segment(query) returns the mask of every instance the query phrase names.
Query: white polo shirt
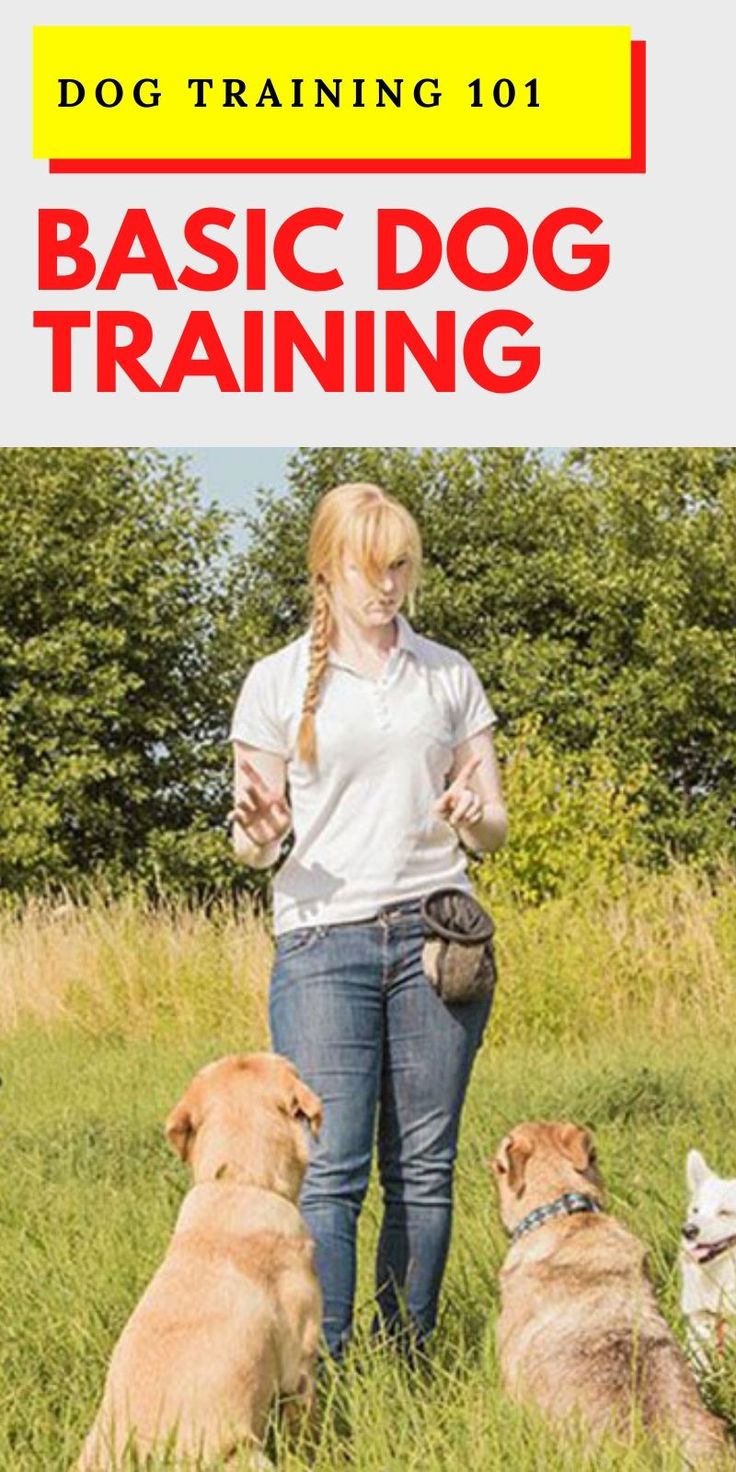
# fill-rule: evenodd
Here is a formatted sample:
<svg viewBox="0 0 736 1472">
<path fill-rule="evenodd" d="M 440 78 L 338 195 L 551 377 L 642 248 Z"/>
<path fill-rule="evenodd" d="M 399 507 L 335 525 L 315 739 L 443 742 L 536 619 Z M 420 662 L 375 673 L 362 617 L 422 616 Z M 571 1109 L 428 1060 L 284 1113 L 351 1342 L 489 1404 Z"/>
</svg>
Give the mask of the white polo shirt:
<svg viewBox="0 0 736 1472">
<path fill-rule="evenodd" d="M 475 670 L 460 653 L 416 633 L 402 616 L 398 618 L 398 640 L 379 679 L 366 676 L 332 653 L 323 679 L 316 716 L 317 762 L 313 768 L 297 759 L 296 741 L 307 677 L 308 633 L 254 664 L 242 686 L 232 721 L 231 738 L 285 758 L 294 833 L 293 848 L 274 880 L 274 927 L 277 935 L 302 926 L 368 919 L 389 904 L 421 896 L 445 884 L 469 887 L 464 854 L 453 829 L 431 809 L 444 790 L 456 747 L 496 721 Z"/>
</svg>

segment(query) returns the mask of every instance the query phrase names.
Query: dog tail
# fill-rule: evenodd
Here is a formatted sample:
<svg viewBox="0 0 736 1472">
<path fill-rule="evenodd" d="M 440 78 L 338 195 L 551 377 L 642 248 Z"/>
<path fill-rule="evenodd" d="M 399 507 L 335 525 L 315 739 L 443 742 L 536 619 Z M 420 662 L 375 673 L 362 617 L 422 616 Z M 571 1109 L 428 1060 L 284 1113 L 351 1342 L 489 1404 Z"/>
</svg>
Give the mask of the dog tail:
<svg viewBox="0 0 736 1472">
<path fill-rule="evenodd" d="M 684 1356 L 670 1339 L 664 1339 L 652 1345 L 642 1368 L 641 1396 L 645 1423 L 662 1433 L 672 1435 L 678 1440 L 686 1466 L 696 1469 L 735 1465 L 731 1459 L 726 1462 L 729 1446 L 724 1422 L 705 1408 L 692 1372 Z"/>
</svg>

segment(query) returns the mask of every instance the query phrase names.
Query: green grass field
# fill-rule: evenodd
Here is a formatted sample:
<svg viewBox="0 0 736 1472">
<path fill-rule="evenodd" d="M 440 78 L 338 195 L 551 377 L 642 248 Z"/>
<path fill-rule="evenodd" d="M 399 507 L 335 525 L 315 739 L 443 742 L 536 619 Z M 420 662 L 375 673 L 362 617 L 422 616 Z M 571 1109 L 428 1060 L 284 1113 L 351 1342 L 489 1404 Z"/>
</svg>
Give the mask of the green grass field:
<svg viewBox="0 0 736 1472">
<path fill-rule="evenodd" d="M 576 1439 L 552 1434 L 534 1415 L 506 1405 L 499 1386 L 494 1345 L 498 1269 L 506 1252 L 486 1162 L 508 1127 L 523 1117 L 572 1117 L 595 1128 L 611 1207 L 646 1240 L 662 1307 L 679 1335 L 677 1248 L 685 1202 L 684 1161 L 687 1148 L 697 1143 L 715 1167 L 736 1175 L 732 1024 L 736 986 L 736 882 L 726 874 L 715 888 L 685 872 L 647 878 L 623 875 L 614 892 L 587 891 L 525 913 L 497 899 L 502 979 L 494 1020 L 477 1062 L 466 1109 L 458 1170 L 454 1238 L 431 1365 L 413 1371 L 368 1343 L 372 1254 L 380 1207 L 374 1187 L 364 1208 L 357 1336 L 354 1355 L 340 1373 L 325 1376 L 320 1439 L 316 1448 L 288 1448 L 274 1426 L 269 1450 L 287 1472 L 359 1472 L 602 1469 L 676 1468 L 674 1450 L 655 1451 L 641 1439 L 600 1448 L 588 1463 Z M 112 1345 L 165 1248 L 188 1175 L 163 1140 L 162 1120 L 196 1067 L 224 1052 L 264 1046 L 269 940 L 257 918 L 149 912 L 132 900 L 82 909 L 38 906 L 0 918 L 0 1026 L 2 1030 L 0 1245 L 0 1468 L 15 1472 L 59 1472 L 72 1466 L 97 1403 Z M 703 1387 L 709 1403 L 736 1423 L 736 1356 L 729 1356 Z"/>
</svg>

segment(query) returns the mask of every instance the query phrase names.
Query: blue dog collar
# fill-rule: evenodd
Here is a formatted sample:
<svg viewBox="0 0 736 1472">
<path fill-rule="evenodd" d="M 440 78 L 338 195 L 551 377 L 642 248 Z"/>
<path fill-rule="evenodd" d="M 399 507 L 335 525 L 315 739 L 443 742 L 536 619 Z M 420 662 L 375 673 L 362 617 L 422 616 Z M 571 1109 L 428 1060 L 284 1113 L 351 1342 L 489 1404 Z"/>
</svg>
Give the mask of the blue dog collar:
<svg viewBox="0 0 736 1472">
<path fill-rule="evenodd" d="M 548 1204 L 538 1207 L 521 1220 L 511 1234 L 512 1243 L 557 1216 L 584 1213 L 601 1213 L 604 1209 L 595 1199 L 585 1194 L 576 1192 L 567 1192 Z"/>
</svg>

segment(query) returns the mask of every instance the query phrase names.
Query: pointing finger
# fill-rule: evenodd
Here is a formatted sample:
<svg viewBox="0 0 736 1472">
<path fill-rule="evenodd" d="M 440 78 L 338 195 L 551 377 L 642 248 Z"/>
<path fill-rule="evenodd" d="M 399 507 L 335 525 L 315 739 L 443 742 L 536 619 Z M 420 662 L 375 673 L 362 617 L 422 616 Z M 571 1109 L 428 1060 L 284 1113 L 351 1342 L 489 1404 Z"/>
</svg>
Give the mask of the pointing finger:
<svg viewBox="0 0 736 1472">
<path fill-rule="evenodd" d="M 265 794 L 269 790 L 266 783 L 257 770 L 246 758 L 241 758 L 239 764 L 240 770 L 256 788 L 261 794 Z"/>
<path fill-rule="evenodd" d="M 466 785 L 480 765 L 483 759 L 483 753 L 476 753 L 470 757 L 462 767 L 454 779 L 451 785 L 455 787 L 461 787 Z"/>
</svg>

